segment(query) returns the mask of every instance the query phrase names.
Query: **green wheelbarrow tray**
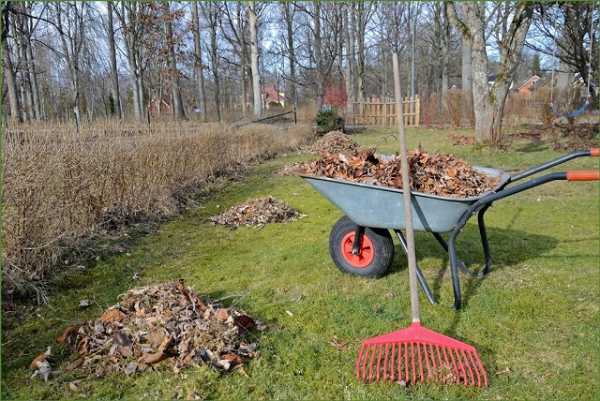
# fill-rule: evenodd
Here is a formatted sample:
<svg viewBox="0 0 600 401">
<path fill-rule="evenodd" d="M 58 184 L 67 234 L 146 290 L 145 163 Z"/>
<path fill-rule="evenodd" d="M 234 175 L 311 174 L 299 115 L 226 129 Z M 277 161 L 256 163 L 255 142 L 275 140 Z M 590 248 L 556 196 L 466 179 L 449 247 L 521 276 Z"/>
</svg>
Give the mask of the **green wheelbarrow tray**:
<svg viewBox="0 0 600 401">
<path fill-rule="evenodd" d="M 454 307 L 458 309 L 461 305 L 460 279 L 459 270 L 469 274 L 475 274 L 458 259 L 455 246 L 457 237 L 472 215 L 477 214 L 478 225 L 484 256 L 484 265 L 476 275 L 482 276 L 488 273 L 491 266 L 491 258 L 484 219 L 484 215 L 493 202 L 552 181 L 560 180 L 577 181 L 598 181 L 598 170 L 587 171 L 555 172 L 532 178 L 520 183 L 516 182 L 576 158 L 589 156 L 600 157 L 600 149 L 594 148 L 589 150 L 575 151 L 558 158 L 533 167 L 513 175 L 508 174 L 500 170 L 486 167 L 473 167 L 478 171 L 491 177 L 498 177 L 498 182 L 495 188 L 476 197 L 462 198 L 434 195 L 412 191 L 412 212 L 414 229 L 430 232 L 444 249 L 448 252 L 454 293 Z M 405 221 L 402 200 L 402 190 L 393 188 L 310 175 L 300 176 L 341 210 L 357 226 L 352 240 L 352 255 L 360 256 L 363 239 L 369 240 L 365 235 L 365 228 L 394 231 L 400 240 L 402 246 L 406 251 L 406 242 L 401 230 L 405 228 Z M 421 286 L 431 303 L 436 302 L 419 267 L 416 272 Z M 441 233 L 448 233 L 447 241 L 442 237 Z M 330 236 L 330 248 L 340 244 L 332 244 Z M 334 259 L 339 268 L 341 265 Z"/>
</svg>

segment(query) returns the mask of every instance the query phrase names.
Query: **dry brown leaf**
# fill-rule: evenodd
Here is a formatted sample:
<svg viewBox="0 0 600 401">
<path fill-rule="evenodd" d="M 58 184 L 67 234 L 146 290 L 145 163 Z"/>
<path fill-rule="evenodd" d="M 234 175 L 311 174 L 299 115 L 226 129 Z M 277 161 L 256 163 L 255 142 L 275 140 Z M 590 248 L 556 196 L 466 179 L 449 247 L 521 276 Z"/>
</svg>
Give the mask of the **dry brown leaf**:
<svg viewBox="0 0 600 401">
<path fill-rule="evenodd" d="M 125 314 L 118 309 L 114 308 L 113 309 L 109 309 L 107 310 L 101 315 L 100 320 L 105 323 L 109 323 L 118 322 L 122 321 L 125 317 Z"/>
</svg>

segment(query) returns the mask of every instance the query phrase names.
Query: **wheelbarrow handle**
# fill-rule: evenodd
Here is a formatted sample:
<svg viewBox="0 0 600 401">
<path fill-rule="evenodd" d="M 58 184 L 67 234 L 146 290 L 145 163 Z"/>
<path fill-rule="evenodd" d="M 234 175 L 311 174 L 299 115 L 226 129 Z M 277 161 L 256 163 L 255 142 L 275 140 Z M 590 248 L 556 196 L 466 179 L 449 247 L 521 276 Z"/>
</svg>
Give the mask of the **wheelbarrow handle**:
<svg viewBox="0 0 600 401">
<path fill-rule="evenodd" d="M 596 157 L 600 156 L 600 148 L 592 148 L 588 150 L 575 151 L 560 157 L 537 166 L 532 167 L 522 172 L 516 174 L 510 177 L 510 182 L 514 182 L 538 173 L 566 162 L 580 157 Z"/>
<path fill-rule="evenodd" d="M 567 181 L 596 181 L 600 180 L 600 170 L 575 170 L 573 171 L 568 171 L 565 173 Z"/>
</svg>

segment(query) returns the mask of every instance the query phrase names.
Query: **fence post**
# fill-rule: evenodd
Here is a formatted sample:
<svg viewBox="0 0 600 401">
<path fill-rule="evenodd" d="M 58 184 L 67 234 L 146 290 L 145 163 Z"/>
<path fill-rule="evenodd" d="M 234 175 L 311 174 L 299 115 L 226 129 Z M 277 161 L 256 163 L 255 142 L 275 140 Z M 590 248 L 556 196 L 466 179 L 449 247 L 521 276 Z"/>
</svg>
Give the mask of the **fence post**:
<svg viewBox="0 0 600 401">
<path fill-rule="evenodd" d="M 420 121 L 420 99 L 418 95 L 416 95 L 415 98 L 415 127 L 419 127 Z"/>
</svg>

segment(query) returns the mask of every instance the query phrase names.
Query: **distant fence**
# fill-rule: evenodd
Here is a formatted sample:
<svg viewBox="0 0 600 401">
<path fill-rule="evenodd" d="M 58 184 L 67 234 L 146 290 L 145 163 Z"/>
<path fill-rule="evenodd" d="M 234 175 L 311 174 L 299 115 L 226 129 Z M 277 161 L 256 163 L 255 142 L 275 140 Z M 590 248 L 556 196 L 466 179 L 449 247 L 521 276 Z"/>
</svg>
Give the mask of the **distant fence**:
<svg viewBox="0 0 600 401">
<path fill-rule="evenodd" d="M 372 97 L 360 102 L 354 102 L 350 103 L 349 112 L 346 116 L 346 123 L 354 125 L 369 125 L 385 127 L 392 127 L 397 124 L 396 113 L 396 104 L 393 99 Z M 420 101 L 419 96 L 413 97 L 405 97 L 403 101 L 403 114 L 405 127 L 419 127 L 420 123 Z"/>
</svg>

